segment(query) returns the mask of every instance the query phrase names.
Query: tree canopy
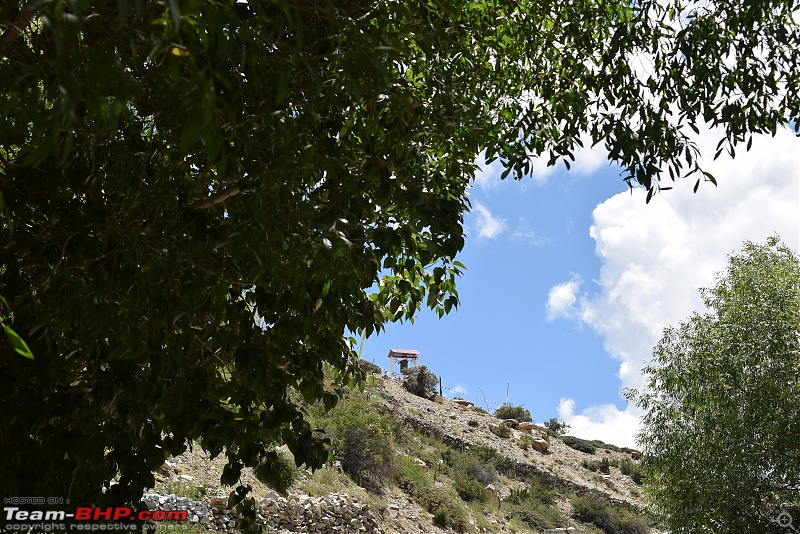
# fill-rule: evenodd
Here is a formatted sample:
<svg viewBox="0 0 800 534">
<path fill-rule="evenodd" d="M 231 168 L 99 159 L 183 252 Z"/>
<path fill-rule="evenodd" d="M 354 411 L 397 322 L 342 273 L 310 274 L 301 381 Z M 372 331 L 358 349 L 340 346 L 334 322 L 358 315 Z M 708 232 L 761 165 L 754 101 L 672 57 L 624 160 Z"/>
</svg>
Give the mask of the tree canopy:
<svg viewBox="0 0 800 534">
<path fill-rule="evenodd" d="M 706 124 L 720 126 L 720 149 L 732 152 L 752 134 L 800 124 L 800 30 L 794 20 L 798 1 L 728 0 L 717 2 L 534 1 L 334 2 L 271 0 L 11 0 L 0 3 L 0 251 L 0 321 L 23 339 L 36 359 L 23 359 L 19 337 L 0 347 L 1 490 L 4 495 L 63 495 L 86 502 L 136 500 L 162 461 L 197 437 L 212 454 L 224 450 L 230 460 L 222 481 L 233 485 L 245 464 L 268 480 L 276 468 L 275 444 L 287 443 L 298 460 L 317 467 L 328 458 L 324 440 L 303 419 L 303 402 L 333 405 L 343 384 L 360 378 L 351 332 L 367 336 L 427 305 L 445 314 L 459 303 L 454 281 L 463 268 L 454 258 L 464 245 L 463 218 L 478 156 L 503 162 L 507 174 L 519 179 L 531 172 L 533 155 L 567 164 L 582 143 L 601 143 L 629 182 L 657 192 L 667 180 L 690 175 L 704 179 L 690 131 Z"/>
<path fill-rule="evenodd" d="M 644 449 L 648 491 L 673 530 L 680 532 L 738 533 L 743 532 L 787 532 L 781 513 L 800 517 L 800 405 L 797 401 L 800 391 L 800 257 L 773 238 L 763 245 L 746 242 L 741 253 L 730 256 L 728 267 L 714 287 L 701 291 L 709 312 L 694 315 L 676 327 L 667 328 L 653 352 L 653 362 L 645 370 L 649 383 L 645 390 L 629 394 L 646 412 L 640 439 Z"/>
</svg>

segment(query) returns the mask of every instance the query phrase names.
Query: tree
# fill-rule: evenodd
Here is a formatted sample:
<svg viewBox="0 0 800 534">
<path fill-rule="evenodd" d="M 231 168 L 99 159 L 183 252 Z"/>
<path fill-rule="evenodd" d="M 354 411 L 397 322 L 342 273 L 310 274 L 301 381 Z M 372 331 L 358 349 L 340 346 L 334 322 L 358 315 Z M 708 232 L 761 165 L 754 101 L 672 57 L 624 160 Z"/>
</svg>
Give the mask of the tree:
<svg viewBox="0 0 800 534">
<path fill-rule="evenodd" d="M 648 491 L 674 531 L 725 533 L 786 531 L 773 522 L 782 513 L 798 513 L 800 501 L 800 405 L 797 401 L 800 390 L 800 258 L 773 237 L 763 245 L 746 242 L 741 253 L 730 256 L 728 266 L 713 288 L 701 290 L 708 313 L 696 313 L 677 327 L 668 327 L 654 350 L 652 363 L 645 369 L 648 380 L 646 390 L 627 393 L 646 413 L 639 439 L 643 445 Z"/>
<path fill-rule="evenodd" d="M 1 491 L 4 495 L 62 495 L 84 503 L 135 502 L 162 461 L 199 437 L 210 453 L 226 452 L 229 462 L 222 481 L 234 485 L 243 466 L 253 466 L 264 479 L 278 474 L 276 444 L 287 443 L 297 461 L 318 467 L 328 456 L 325 440 L 303 418 L 303 402 L 334 406 L 344 385 L 362 379 L 350 333 L 367 336 L 428 306 L 443 315 L 459 303 L 454 281 L 464 267 L 454 259 L 464 244 L 462 223 L 478 155 L 504 163 L 506 174 L 519 178 L 532 171 L 532 155 L 568 163 L 585 139 L 604 144 L 628 181 L 658 192 L 661 177 L 703 176 L 687 129 L 704 121 L 723 130 L 720 149 L 731 151 L 753 133 L 800 126 L 798 27 L 791 20 L 797 2 L 726 0 L 712 5 L 611 2 L 342 2 L 195 0 L 13 0 L 0 3 L 0 244 L 0 319 L 14 344 L 0 347 Z M 324 380 L 330 366 L 338 379 Z"/>
<path fill-rule="evenodd" d="M 500 419 L 515 419 L 521 422 L 532 422 L 532 417 L 530 411 L 522 405 L 513 405 L 509 403 L 504 403 L 495 410 L 494 415 Z"/>
<path fill-rule="evenodd" d="M 433 397 L 436 393 L 439 382 L 439 378 L 424 365 L 412 369 L 408 372 L 406 381 L 404 383 L 404 387 L 412 393 L 420 397 L 429 398 Z"/>
<path fill-rule="evenodd" d="M 552 418 L 544 423 L 544 426 L 557 435 L 564 435 L 568 432 L 571 427 L 572 426 L 565 422 L 561 422 L 556 418 Z"/>
</svg>

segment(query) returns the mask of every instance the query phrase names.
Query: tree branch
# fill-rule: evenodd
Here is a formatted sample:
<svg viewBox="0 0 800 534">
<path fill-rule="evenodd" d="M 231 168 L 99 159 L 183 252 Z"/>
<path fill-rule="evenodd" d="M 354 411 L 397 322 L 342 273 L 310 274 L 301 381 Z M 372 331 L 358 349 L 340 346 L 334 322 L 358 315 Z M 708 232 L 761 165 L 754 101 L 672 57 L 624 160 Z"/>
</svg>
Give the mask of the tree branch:
<svg viewBox="0 0 800 534">
<path fill-rule="evenodd" d="M 6 53 L 6 51 L 18 37 L 22 36 L 24 32 L 23 28 L 27 27 L 31 21 L 34 14 L 28 10 L 23 10 L 14 21 L 3 25 L 5 30 L 0 37 L 0 52 Z"/>
<path fill-rule="evenodd" d="M 239 186 L 233 186 L 224 189 L 214 194 L 207 198 L 197 201 L 192 204 L 192 208 L 199 210 L 208 208 L 224 202 L 229 198 L 241 192 Z"/>
</svg>

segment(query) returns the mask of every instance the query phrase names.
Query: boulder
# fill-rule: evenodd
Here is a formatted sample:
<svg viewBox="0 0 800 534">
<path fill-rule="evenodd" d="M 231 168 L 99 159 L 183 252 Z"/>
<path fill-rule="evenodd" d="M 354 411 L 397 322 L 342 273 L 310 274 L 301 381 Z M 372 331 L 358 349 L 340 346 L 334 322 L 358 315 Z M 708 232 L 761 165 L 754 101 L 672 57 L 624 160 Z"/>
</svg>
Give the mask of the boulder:
<svg viewBox="0 0 800 534">
<path fill-rule="evenodd" d="M 214 508 L 226 509 L 228 502 L 228 497 L 215 497 L 210 499 L 209 503 L 209 507 Z"/>
<path fill-rule="evenodd" d="M 454 402 L 463 410 L 469 411 L 474 409 L 474 403 L 461 399 L 454 399 Z"/>
<path fill-rule="evenodd" d="M 505 419 L 505 424 L 510 428 L 517 428 L 519 425 L 519 421 L 515 419 Z"/>
<path fill-rule="evenodd" d="M 524 431 L 530 433 L 532 432 L 533 428 L 533 424 L 530 422 L 520 422 L 517 427 L 518 430 Z"/>
<path fill-rule="evenodd" d="M 549 452 L 549 443 L 545 440 L 541 438 L 534 438 L 531 443 L 531 447 L 541 453 L 546 454 Z"/>
</svg>

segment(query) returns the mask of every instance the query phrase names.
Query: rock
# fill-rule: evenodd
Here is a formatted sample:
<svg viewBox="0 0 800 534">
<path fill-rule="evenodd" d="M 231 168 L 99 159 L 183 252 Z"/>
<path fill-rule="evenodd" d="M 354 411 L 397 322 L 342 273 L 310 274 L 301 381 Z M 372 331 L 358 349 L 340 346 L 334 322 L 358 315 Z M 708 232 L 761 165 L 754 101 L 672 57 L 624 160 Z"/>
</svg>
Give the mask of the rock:
<svg viewBox="0 0 800 534">
<path fill-rule="evenodd" d="M 510 428 L 517 428 L 519 425 L 519 421 L 515 419 L 505 419 L 505 424 Z"/>
<path fill-rule="evenodd" d="M 224 497 L 215 497 L 210 499 L 209 504 L 209 508 L 223 508 L 227 507 L 228 499 L 227 497 L 223 498 Z"/>
<path fill-rule="evenodd" d="M 523 431 L 531 433 L 533 429 L 533 424 L 530 422 L 520 422 L 517 427 L 517 429 Z"/>
<path fill-rule="evenodd" d="M 454 402 L 463 410 L 469 411 L 474 410 L 474 403 L 461 399 L 454 399 Z"/>
<path fill-rule="evenodd" d="M 534 438 L 531 443 L 531 447 L 539 452 L 546 454 L 549 452 L 549 443 L 545 440 L 541 438 Z"/>
</svg>

